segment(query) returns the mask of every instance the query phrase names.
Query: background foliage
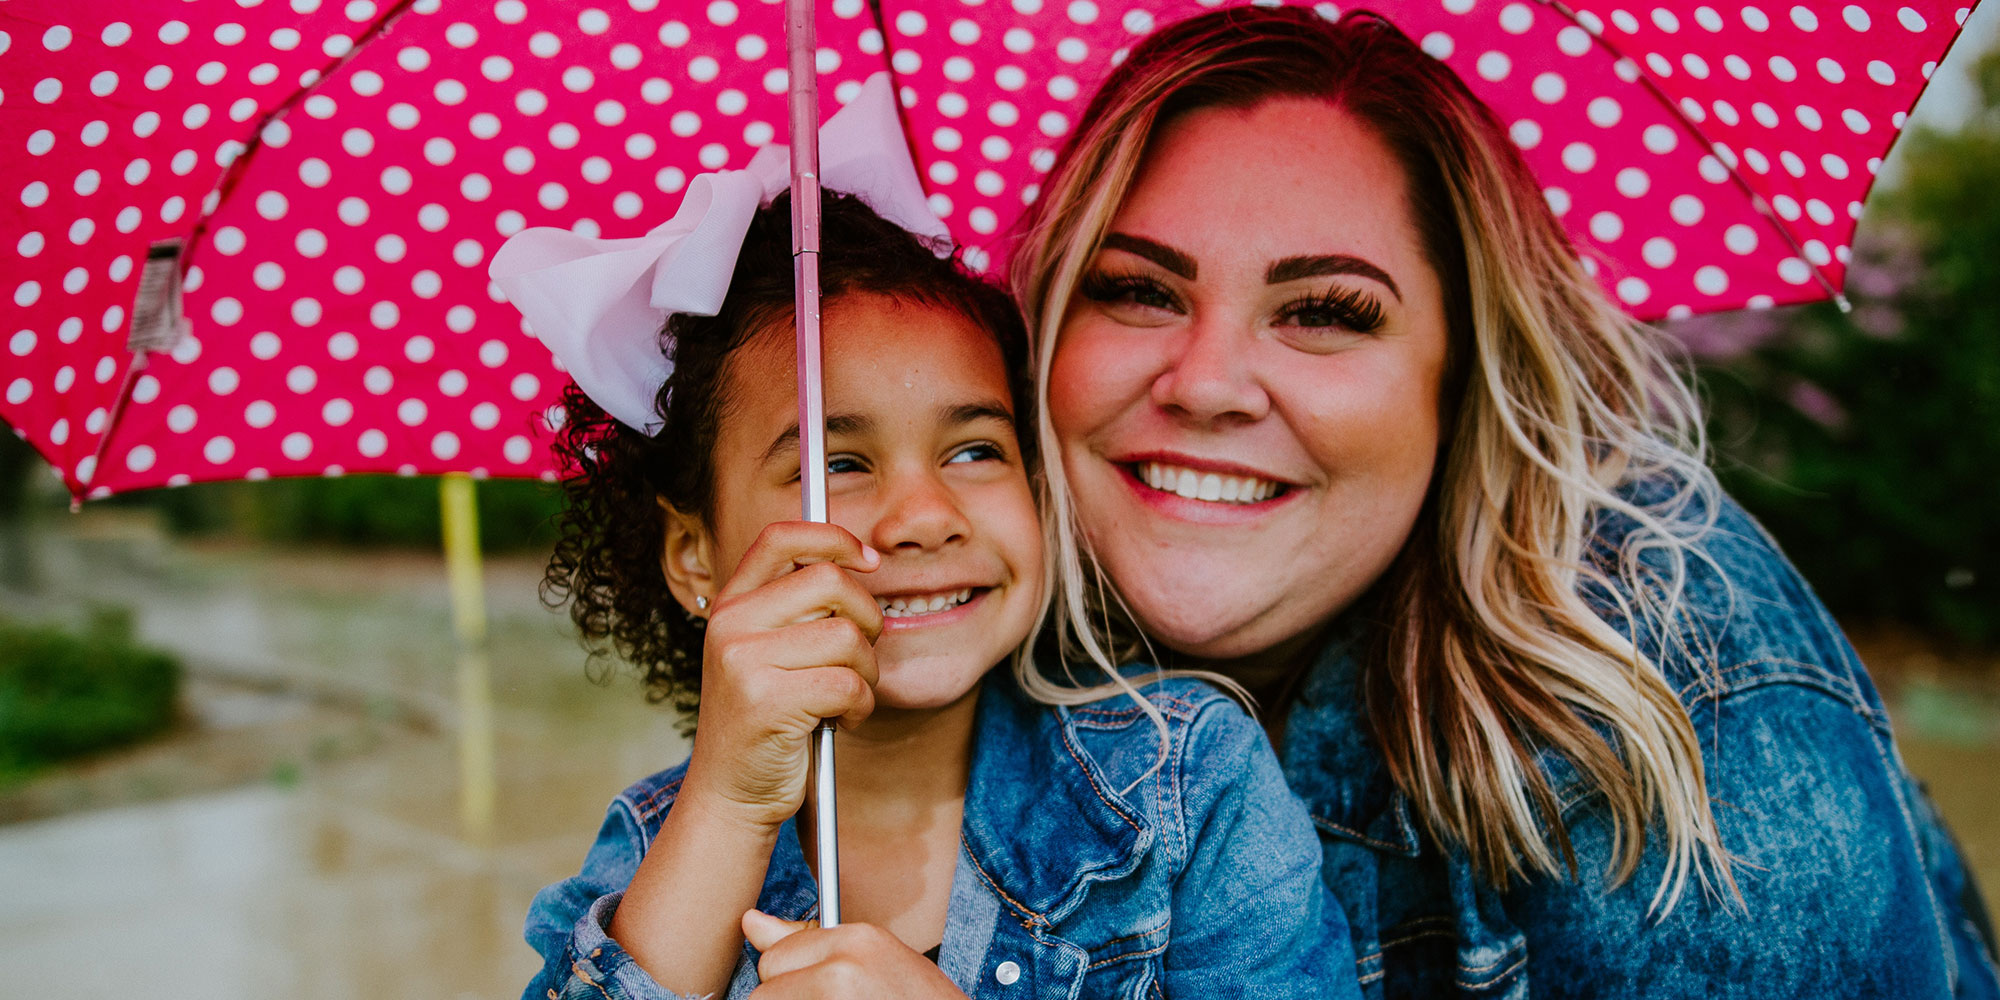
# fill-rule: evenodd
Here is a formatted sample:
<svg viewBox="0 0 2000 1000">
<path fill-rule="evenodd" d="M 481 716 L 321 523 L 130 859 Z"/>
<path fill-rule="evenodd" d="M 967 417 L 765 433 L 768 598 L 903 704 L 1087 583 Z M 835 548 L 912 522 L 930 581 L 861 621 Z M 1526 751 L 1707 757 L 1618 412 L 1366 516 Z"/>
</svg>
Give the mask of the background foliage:
<svg viewBox="0 0 2000 1000">
<path fill-rule="evenodd" d="M 0 621 L 0 781 L 38 766 L 137 741 L 167 728 L 175 719 L 181 664 L 166 653 L 136 645 L 132 640 L 130 614 L 121 611 L 99 610 L 80 634 L 46 626 L 18 625 Z"/>
<path fill-rule="evenodd" d="M 1901 621 L 1972 645 L 2000 645 L 2000 349 L 2000 63 L 1989 54 L 1977 71 L 1987 111 L 1958 133 L 1917 130 L 1904 138 L 1906 173 L 1898 187 L 1876 192 L 1856 246 L 1847 288 L 1855 303 L 1851 314 L 1825 303 L 1783 315 L 1750 313 L 1691 322 L 1688 339 L 1700 350 L 1749 349 L 1704 366 L 1719 471 L 1726 487 L 1763 521 L 1836 613 L 1844 618 Z"/>
</svg>

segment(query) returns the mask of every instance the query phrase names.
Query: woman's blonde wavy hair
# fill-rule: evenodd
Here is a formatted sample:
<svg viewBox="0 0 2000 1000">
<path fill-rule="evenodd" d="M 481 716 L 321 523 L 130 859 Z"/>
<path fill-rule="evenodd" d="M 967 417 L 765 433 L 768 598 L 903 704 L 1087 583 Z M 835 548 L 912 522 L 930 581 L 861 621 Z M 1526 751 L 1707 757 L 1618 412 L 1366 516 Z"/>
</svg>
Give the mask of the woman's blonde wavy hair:
<svg viewBox="0 0 2000 1000">
<path fill-rule="evenodd" d="M 1567 759 L 1610 812 L 1613 880 L 1620 884 L 1636 873 L 1647 836 L 1662 838 L 1667 861 L 1652 907 L 1666 913 L 1690 883 L 1735 888 L 1705 789 L 1702 749 L 1687 713 L 1655 663 L 1579 595 L 1585 586 L 1611 597 L 1633 630 L 1677 641 L 1687 560 L 1704 558 L 1692 542 L 1712 525 L 1718 495 L 1705 456 L 1699 405 L 1659 336 L 1606 300 L 1498 120 L 1452 72 L 1379 16 L 1355 11 L 1332 23 L 1304 10 L 1241 8 L 1209 13 L 1162 29 L 1135 48 L 1098 91 L 1044 182 L 1013 259 L 1012 284 L 1035 342 L 1046 516 L 1062 650 L 1106 669 L 1133 653 L 1129 615 L 1088 554 L 1047 412 L 1049 370 L 1068 305 L 1159 130 L 1198 107 L 1248 107 L 1274 97 L 1324 98 L 1376 131 L 1406 168 L 1410 208 L 1447 297 L 1446 432 L 1424 513 L 1395 563 L 1371 591 L 1386 626 L 1365 658 L 1363 682 L 1375 739 L 1392 775 L 1436 837 L 1465 851 L 1478 871 L 1496 884 L 1576 869 L 1562 807 L 1538 760 L 1545 753 Z M 1592 527 L 1608 515 L 1637 525 L 1617 553 L 1590 552 Z M 1048 678 L 1022 678 L 1041 701 L 1084 700 Z M 1641 482 L 1670 484 L 1669 496 L 1636 503 L 1620 489 Z"/>
</svg>

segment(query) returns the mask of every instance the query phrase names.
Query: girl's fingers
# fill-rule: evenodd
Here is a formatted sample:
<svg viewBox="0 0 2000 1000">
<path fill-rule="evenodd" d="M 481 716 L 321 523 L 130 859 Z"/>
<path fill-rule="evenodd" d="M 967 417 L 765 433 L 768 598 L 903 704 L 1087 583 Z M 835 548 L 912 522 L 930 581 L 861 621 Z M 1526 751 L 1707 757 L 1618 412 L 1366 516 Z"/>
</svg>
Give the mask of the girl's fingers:
<svg viewBox="0 0 2000 1000">
<path fill-rule="evenodd" d="M 712 610 L 709 628 L 713 630 L 775 630 L 830 617 L 845 618 L 855 623 L 871 640 L 880 633 L 882 616 L 879 604 L 853 574 L 836 563 L 822 562 L 803 566 L 766 583 L 750 592 L 731 592 L 737 580 L 733 579 Z"/>
<path fill-rule="evenodd" d="M 839 666 L 855 673 L 863 684 L 871 686 L 879 680 L 877 660 L 870 638 L 857 623 L 846 617 L 828 617 L 769 631 L 754 632 L 711 644 L 707 657 L 727 673 L 744 677 L 744 683 L 753 683 L 759 668 L 775 667 L 786 672 Z M 772 679 L 763 683 L 780 683 Z"/>
<path fill-rule="evenodd" d="M 745 912 L 741 922 L 746 939 L 760 952 L 768 952 L 781 941 L 795 933 L 817 927 L 817 923 L 813 921 L 790 921 L 753 909 Z"/>
<path fill-rule="evenodd" d="M 816 928 L 787 932 L 769 948 L 760 948 L 759 977 L 767 982 L 789 974 L 820 965 L 838 957 L 850 960 L 862 960 L 893 947 L 904 947 L 885 931 L 873 925 L 861 923 L 845 923 L 834 929 Z M 746 918 L 745 929 L 750 925 Z"/>
<path fill-rule="evenodd" d="M 721 597 L 750 592 L 802 566 L 820 563 L 830 563 L 860 572 L 870 572 L 880 565 L 880 556 L 844 528 L 832 524 L 798 521 L 771 523 L 763 529 L 720 592 Z"/>
</svg>

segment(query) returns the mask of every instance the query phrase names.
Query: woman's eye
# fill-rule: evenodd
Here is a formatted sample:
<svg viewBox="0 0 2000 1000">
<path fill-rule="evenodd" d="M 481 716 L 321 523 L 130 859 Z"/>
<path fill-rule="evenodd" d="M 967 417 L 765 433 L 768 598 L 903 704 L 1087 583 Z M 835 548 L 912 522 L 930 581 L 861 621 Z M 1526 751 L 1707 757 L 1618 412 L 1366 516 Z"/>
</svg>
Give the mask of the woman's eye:
<svg viewBox="0 0 2000 1000">
<path fill-rule="evenodd" d="M 1311 329 L 1338 329 L 1360 333 L 1370 333 L 1382 326 L 1384 314 L 1380 303 L 1367 293 L 1354 289 L 1334 288 L 1324 293 L 1293 301 L 1281 310 L 1279 319 L 1285 325 Z"/>
<path fill-rule="evenodd" d="M 1160 283 L 1149 278 L 1133 275 L 1115 275 L 1099 272 L 1086 275 L 1079 290 L 1088 300 L 1108 305 L 1127 305 L 1149 310 L 1174 310 L 1178 308 L 1178 302 L 1171 292 Z"/>
</svg>

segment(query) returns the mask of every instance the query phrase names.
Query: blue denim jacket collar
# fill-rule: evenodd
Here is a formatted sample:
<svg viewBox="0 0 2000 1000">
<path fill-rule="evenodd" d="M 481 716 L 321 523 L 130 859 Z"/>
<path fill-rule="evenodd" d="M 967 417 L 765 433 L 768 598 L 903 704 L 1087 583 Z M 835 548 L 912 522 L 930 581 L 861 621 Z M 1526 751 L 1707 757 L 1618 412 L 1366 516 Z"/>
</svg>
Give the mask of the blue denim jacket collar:
<svg viewBox="0 0 2000 1000">
<path fill-rule="evenodd" d="M 1078 744 L 1070 714 L 1028 702 L 1001 669 L 984 682 L 976 711 L 973 759 L 968 787 L 982 792 L 967 796 L 961 830 L 964 847 L 974 863 L 974 870 L 1028 924 L 1046 930 L 1080 906 L 1090 883 L 1131 874 L 1151 844 L 1153 833 L 1145 816 L 1130 806 Z M 796 820 L 786 821 L 774 849 L 758 909 L 789 920 L 816 918 L 819 893 L 797 837 Z M 1060 837 L 1035 827 L 1034 816 L 1068 816 Z M 1038 729 L 1059 726 L 1060 732 L 1043 736 Z"/>
<path fill-rule="evenodd" d="M 1379 752 L 1373 747 L 1360 678 L 1357 651 L 1362 631 L 1350 622 L 1338 622 L 1310 668 L 1287 721 L 1280 754 L 1282 761 L 1317 760 L 1311 769 L 1287 769 L 1294 793 L 1303 801 L 1316 824 L 1328 834 L 1383 851 L 1414 858 L 1420 851 L 1420 841 L 1409 800 L 1395 785 Z"/>
</svg>

